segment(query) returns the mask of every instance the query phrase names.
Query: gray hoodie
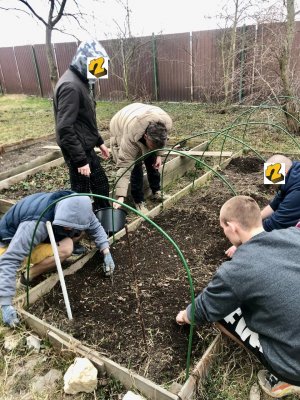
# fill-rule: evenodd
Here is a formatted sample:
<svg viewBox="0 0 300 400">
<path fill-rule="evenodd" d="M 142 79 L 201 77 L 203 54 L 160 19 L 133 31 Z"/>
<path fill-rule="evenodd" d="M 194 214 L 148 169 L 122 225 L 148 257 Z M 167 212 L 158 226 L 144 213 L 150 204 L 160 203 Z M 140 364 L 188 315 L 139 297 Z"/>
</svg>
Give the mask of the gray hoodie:
<svg viewBox="0 0 300 400">
<path fill-rule="evenodd" d="M 195 322 L 200 324 L 222 320 L 240 306 L 247 326 L 254 332 L 258 333 L 264 356 L 271 367 L 280 375 L 296 382 L 300 382 L 300 292 L 299 288 L 300 268 L 299 260 L 300 248 L 300 229 L 293 227 L 287 229 L 275 230 L 258 234 L 237 249 L 231 261 L 226 262 L 221 265 L 213 279 L 195 300 Z M 191 321 L 191 305 L 187 309 L 188 317 Z"/>
<path fill-rule="evenodd" d="M 53 224 L 62 226 L 87 232 L 95 242 L 97 248 L 101 251 L 109 247 L 107 235 L 100 223 L 94 214 L 92 208 L 91 199 L 87 196 L 74 196 L 62 200 L 56 204 Z M 23 260 L 28 256 L 33 234 L 37 220 L 29 220 L 20 223 L 14 236 L 10 242 L 7 250 L 4 254 L 0 256 L 0 305 L 7 305 L 11 304 L 16 290 L 16 272 Z M 43 242 L 48 238 L 48 234 L 45 222 L 40 222 L 36 231 L 33 245 L 35 246 Z"/>
</svg>

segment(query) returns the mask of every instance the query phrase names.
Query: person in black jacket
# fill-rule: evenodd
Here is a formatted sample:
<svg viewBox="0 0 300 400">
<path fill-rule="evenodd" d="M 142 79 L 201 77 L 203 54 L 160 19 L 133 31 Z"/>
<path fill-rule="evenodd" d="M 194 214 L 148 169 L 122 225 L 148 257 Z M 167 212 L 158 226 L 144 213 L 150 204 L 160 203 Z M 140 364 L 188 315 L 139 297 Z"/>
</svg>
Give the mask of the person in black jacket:
<svg viewBox="0 0 300 400">
<path fill-rule="evenodd" d="M 95 103 L 92 93 L 93 85 L 96 80 L 87 79 L 87 58 L 90 57 L 96 58 L 108 56 L 104 49 L 99 43 L 94 40 L 90 40 L 80 44 L 68 70 L 62 75 L 57 84 L 54 93 L 54 110 L 56 125 L 56 132 L 57 142 L 60 147 L 69 170 L 71 186 L 72 190 L 79 193 L 87 193 L 91 192 L 100 195 L 109 196 L 109 185 L 107 177 L 103 168 L 100 163 L 100 159 L 96 154 L 94 148 L 99 147 L 104 159 L 109 159 L 109 151 L 98 131 L 96 118 Z M 109 206 L 109 201 L 94 197 L 94 210 Z"/>
</svg>

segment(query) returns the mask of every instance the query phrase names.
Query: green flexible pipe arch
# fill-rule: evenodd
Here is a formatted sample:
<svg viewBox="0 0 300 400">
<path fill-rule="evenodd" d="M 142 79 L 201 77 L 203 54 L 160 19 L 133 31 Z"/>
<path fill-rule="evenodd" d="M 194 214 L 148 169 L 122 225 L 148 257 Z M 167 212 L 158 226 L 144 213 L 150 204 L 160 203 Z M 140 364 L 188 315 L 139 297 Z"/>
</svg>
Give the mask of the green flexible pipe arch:
<svg viewBox="0 0 300 400">
<path fill-rule="evenodd" d="M 234 189 L 226 179 L 220 174 L 207 164 L 203 161 L 200 161 L 195 157 L 191 155 L 186 154 L 179 150 L 167 148 L 162 148 L 158 151 L 172 151 L 182 156 L 188 157 L 189 158 L 193 160 L 198 164 L 199 162 L 208 169 L 215 175 L 224 182 L 234 195 L 236 195 L 236 193 Z M 136 159 L 118 178 L 114 183 L 112 192 L 112 196 L 114 197 L 116 184 L 117 184 L 119 180 L 123 177 L 125 173 L 131 169 L 135 164 L 141 161 L 145 158 L 150 154 L 155 153 L 157 153 L 158 150 L 152 150 Z M 163 178 L 164 168 L 165 162 L 163 165 L 161 182 L 162 180 L 162 188 L 163 186 Z M 168 153 L 167 157 L 170 154 Z"/>
<path fill-rule="evenodd" d="M 190 327 L 188 347 L 187 355 L 186 370 L 186 380 L 189 376 L 191 358 L 192 340 L 194 327 L 195 309 L 195 305 L 194 288 L 190 271 L 186 260 L 181 251 L 179 247 L 173 239 L 158 225 L 145 215 L 141 213 L 135 209 L 113 198 L 95 194 L 91 193 L 82 193 L 78 194 L 73 194 L 62 197 L 56 200 L 49 205 L 42 213 L 37 221 L 32 237 L 28 259 L 26 272 L 28 281 L 29 274 L 31 254 L 33 249 L 33 243 L 37 228 L 42 218 L 47 211 L 57 203 L 67 198 L 74 196 L 91 196 L 115 202 L 125 207 L 141 217 L 153 226 L 160 233 L 168 240 L 175 249 L 185 269 L 187 274 L 190 292 L 191 302 L 191 315 L 192 317 Z M 29 287 L 27 286 L 26 290 L 27 308 L 29 305 Z"/>
</svg>

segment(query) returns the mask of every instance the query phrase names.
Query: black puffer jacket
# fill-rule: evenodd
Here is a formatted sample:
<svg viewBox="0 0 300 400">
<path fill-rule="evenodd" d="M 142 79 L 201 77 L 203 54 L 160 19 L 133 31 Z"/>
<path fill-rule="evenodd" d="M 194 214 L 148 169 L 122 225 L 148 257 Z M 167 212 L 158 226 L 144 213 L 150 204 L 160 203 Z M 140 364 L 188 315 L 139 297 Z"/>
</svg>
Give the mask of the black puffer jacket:
<svg viewBox="0 0 300 400">
<path fill-rule="evenodd" d="M 78 72 L 71 67 L 62 75 L 57 84 L 54 93 L 54 111 L 56 123 L 56 132 L 57 142 L 63 151 L 64 157 L 69 159 L 76 167 L 82 167 L 88 163 L 88 154 L 95 146 L 99 146 L 104 143 L 98 131 L 97 126 L 94 100 L 90 96 L 88 83 L 87 79 L 83 78 Z"/>
</svg>

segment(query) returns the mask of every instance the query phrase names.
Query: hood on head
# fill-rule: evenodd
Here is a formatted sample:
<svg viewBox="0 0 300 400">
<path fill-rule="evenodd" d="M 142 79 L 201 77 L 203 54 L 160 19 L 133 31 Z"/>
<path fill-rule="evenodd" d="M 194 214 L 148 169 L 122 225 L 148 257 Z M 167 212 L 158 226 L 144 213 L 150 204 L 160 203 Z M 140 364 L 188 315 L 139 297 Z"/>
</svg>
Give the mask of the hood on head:
<svg viewBox="0 0 300 400">
<path fill-rule="evenodd" d="M 76 53 L 70 65 L 74 68 L 87 80 L 87 58 L 90 57 L 96 58 L 103 57 L 108 57 L 107 53 L 101 44 L 97 40 L 91 39 L 81 43 L 77 49 Z M 97 79 L 96 77 L 93 79 L 89 79 L 90 83 L 94 83 Z"/>
<path fill-rule="evenodd" d="M 86 196 L 72 196 L 62 200 L 56 204 L 55 209 L 55 214 L 53 222 L 53 225 L 57 225 L 74 229 L 85 230 L 89 228 L 91 221 L 93 217 L 93 212 L 92 205 L 90 197 Z"/>
</svg>

